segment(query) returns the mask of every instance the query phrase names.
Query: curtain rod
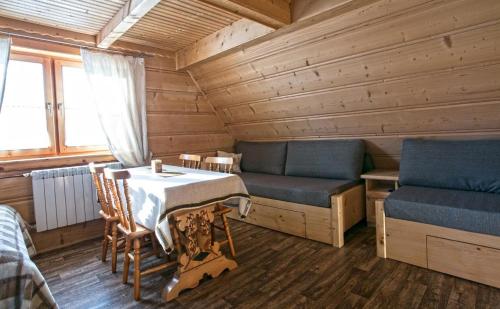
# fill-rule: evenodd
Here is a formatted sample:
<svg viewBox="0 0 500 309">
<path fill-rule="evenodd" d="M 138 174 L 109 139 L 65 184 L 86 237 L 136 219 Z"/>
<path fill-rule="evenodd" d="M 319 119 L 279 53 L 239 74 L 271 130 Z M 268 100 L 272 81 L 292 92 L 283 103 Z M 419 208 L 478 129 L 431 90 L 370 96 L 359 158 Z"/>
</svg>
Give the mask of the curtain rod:
<svg viewBox="0 0 500 309">
<path fill-rule="evenodd" d="M 86 45 L 81 43 L 60 41 L 61 40 L 46 38 L 42 38 L 28 34 L 24 34 L 14 33 L 0 29 L 0 34 L 6 35 L 10 37 L 15 37 L 39 41 L 46 42 L 59 45 L 80 48 L 85 48 L 91 50 L 117 54 L 121 54 L 127 56 L 144 57 L 142 58 L 149 57 L 154 57 L 156 54 L 151 53 L 128 50 L 125 48 L 110 47 L 110 49 L 105 49 L 90 45 Z"/>
</svg>

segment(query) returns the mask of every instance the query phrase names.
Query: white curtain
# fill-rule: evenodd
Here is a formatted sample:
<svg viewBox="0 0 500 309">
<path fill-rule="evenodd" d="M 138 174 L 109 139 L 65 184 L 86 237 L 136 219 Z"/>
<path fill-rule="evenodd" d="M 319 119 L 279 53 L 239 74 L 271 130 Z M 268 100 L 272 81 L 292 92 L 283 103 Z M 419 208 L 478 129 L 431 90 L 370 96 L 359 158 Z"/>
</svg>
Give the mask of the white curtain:
<svg viewBox="0 0 500 309">
<path fill-rule="evenodd" d="M 126 167 L 146 165 L 150 159 L 147 141 L 146 102 L 145 85 L 145 76 L 144 59 L 116 54 L 110 54 L 82 49 L 81 53 L 84 67 L 90 86 L 98 115 L 110 149 L 113 155 Z"/>
<path fill-rule="evenodd" d="M 5 86 L 7 71 L 8 64 L 10 51 L 11 39 L 8 37 L 4 38 L 0 36 L 0 112 L 1 110 Z"/>
</svg>

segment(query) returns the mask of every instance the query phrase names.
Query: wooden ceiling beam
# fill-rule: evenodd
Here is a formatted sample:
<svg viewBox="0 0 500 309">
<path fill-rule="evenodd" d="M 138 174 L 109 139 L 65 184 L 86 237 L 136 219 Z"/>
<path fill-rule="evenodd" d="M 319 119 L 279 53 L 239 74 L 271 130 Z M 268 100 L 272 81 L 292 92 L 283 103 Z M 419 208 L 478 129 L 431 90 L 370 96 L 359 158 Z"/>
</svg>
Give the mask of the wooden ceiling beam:
<svg viewBox="0 0 500 309">
<path fill-rule="evenodd" d="M 259 0 L 255 1 L 241 0 L 201 0 L 201 1 L 225 10 L 267 26 L 276 29 L 280 28 L 291 23 L 291 0 Z"/>
<path fill-rule="evenodd" d="M 151 56 L 157 56 L 169 58 L 175 58 L 175 52 L 161 48 L 134 43 L 121 40 L 117 40 L 119 41 L 114 42 L 112 46 L 109 49 L 117 51 L 122 51 L 124 52 L 131 51 Z"/>
<path fill-rule="evenodd" d="M 99 48 L 108 48 L 135 24 L 146 14 L 158 4 L 162 0 L 128 0 L 125 4 L 107 24 L 100 31 L 97 36 L 97 43 Z"/>
<path fill-rule="evenodd" d="M 226 27 L 209 35 L 182 49 L 176 52 L 176 60 L 177 70 L 184 69 L 192 65 L 209 59 L 224 52 L 229 52 L 233 49 L 267 34 L 274 31 L 274 29 L 247 19 L 241 19 Z"/>
<path fill-rule="evenodd" d="M 3 17 L 0 17 L 0 34 L 10 35 L 14 37 L 33 39 L 38 41 L 49 42 L 75 47 L 98 48 L 96 41 L 96 36 L 56 28 Z M 117 41 L 108 49 L 112 51 L 128 52 L 172 58 L 176 56 L 172 51 L 120 41 Z"/>
</svg>

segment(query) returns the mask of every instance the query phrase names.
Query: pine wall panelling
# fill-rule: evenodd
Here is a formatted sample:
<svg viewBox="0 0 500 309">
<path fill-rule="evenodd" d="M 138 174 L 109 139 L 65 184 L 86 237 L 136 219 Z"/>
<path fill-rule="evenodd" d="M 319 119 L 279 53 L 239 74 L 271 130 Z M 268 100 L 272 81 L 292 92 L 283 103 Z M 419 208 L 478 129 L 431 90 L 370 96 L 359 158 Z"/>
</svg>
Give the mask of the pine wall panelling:
<svg viewBox="0 0 500 309">
<path fill-rule="evenodd" d="M 214 155 L 217 149 L 231 150 L 233 145 L 233 138 L 228 134 L 226 129 L 187 72 L 175 70 L 175 59 L 155 57 L 146 59 L 146 77 L 147 99 L 148 128 L 149 144 L 154 157 L 162 159 L 169 163 L 178 163 L 178 153 L 194 153 L 204 155 Z"/>
<path fill-rule="evenodd" d="M 398 167 L 401 141 L 407 137 L 458 138 L 500 138 L 500 25 L 500 2 L 495 0 L 444 0 L 440 1 L 414 0 L 388 1 L 370 1 L 364 6 L 340 13 L 336 16 L 270 39 L 252 46 L 194 66 L 189 69 L 234 138 L 242 140 L 311 139 L 320 138 L 364 138 L 378 168 Z"/>
</svg>

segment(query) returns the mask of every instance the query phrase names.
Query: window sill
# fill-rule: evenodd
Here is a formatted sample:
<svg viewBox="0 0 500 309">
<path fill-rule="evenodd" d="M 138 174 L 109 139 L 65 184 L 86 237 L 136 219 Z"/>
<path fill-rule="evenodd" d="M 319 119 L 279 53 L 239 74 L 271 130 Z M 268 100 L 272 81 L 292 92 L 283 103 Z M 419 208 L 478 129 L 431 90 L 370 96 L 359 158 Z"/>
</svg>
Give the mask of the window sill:
<svg viewBox="0 0 500 309">
<path fill-rule="evenodd" d="M 83 154 L 74 155 L 52 156 L 48 157 L 32 158 L 1 160 L 0 158 L 0 178 L 18 176 L 36 169 L 52 168 L 76 165 L 87 164 L 91 162 L 104 162 L 117 160 L 107 151 Z"/>
</svg>

